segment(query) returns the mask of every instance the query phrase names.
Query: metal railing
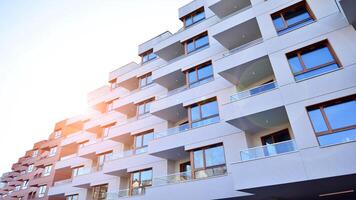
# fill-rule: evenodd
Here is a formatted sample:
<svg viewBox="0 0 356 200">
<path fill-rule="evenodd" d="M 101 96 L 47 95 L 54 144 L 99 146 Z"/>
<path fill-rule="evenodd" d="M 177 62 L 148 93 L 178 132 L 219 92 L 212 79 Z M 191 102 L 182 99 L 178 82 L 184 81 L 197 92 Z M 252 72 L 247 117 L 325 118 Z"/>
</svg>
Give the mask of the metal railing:
<svg viewBox="0 0 356 200">
<path fill-rule="evenodd" d="M 240 92 L 239 92 L 235 94 L 230 97 L 230 101 L 232 102 L 240 100 L 246 98 L 263 93 L 277 88 L 278 87 L 277 82 L 272 82 L 270 83 L 265 84 L 255 87 L 251 88 L 247 90 Z"/>
<path fill-rule="evenodd" d="M 251 148 L 244 150 L 240 151 L 241 160 L 244 161 L 250 160 L 267 157 L 285 153 L 292 152 L 297 150 L 296 144 L 294 140 L 287 140 L 289 141 L 278 142 L 280 143 L 268 144 L 263 146 Z"/>
</svg>

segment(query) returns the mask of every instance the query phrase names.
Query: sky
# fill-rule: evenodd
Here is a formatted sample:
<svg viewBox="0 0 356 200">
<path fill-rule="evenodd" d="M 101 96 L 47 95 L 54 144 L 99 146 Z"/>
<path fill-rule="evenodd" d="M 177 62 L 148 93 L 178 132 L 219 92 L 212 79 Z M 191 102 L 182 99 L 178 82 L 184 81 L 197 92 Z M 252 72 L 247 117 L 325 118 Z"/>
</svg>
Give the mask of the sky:
<svg viewBox="0 0 356 200">
<path fill-rule="evenodd" d="M 38 141 L 46 139 L 53 130 L 56 122 L 85 112 L 87 108 L 87 93 L 107 84 L 108 73 L 132 61 L 140 61 L 137 55 L 138 45 L 166 31 L 176 32 L 182 25 L 178 18 L 178 8 L 190 2 L 191 0 L 50 0 L 0 0 L 0 163 L 0 174 L 11 170 L 11 165 Z"/>
</svg>

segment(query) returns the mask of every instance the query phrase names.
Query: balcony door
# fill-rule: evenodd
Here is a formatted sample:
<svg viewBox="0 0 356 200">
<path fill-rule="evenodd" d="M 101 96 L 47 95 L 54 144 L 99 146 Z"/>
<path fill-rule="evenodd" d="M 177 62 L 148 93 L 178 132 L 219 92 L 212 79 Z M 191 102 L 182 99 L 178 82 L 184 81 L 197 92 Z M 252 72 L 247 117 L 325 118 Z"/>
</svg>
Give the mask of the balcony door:
<svg viewBox="0 0 356 200">
<path fill-rule="evenodd" d="M 286 144 L 285 145 L 281 142 L 283 142 L 291 140 L 291 137 L 288 129 L 284 129 L 284 130 L 279 131 L 266 136 L 263 136 L 261 139 L 263 145 L 265 146 L 264 151 L 265 156 L 273 155 L 282 153 L 290 151 L 292 147 L 290 145 Z M 275 143 L 281 143 L 279 144 L 275 145 L 277 144 Z"/>
</svg>

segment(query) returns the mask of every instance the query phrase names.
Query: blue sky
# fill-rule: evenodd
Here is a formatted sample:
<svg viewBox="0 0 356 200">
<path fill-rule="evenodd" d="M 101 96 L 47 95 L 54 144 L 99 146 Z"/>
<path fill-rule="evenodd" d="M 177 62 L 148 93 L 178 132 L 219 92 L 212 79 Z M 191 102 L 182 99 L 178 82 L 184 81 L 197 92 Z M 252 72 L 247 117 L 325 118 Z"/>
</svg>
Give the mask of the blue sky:
<svg viewBox="0 0 356 200">
<path fill-rule="evenodd" d="M 178 8 L 191 0 L 78 0 L 38 0 L 34 1 L 24 0 L 0 0 L 0 143 L 0 173 L 10 170 L 11 164 L 24 154 L 26 150 L 31 149 L 34 142 L 44 139 L 52 132 L 55 122 L 85 112 L 87 93 L 101 86 L 106 84 L 109 72 L 131 61 L 138 61 L 137 52 L 137 45 L 167 30 L 174 32 L 178 30 L 181 26 L 178 16 Z"/>
</svg>

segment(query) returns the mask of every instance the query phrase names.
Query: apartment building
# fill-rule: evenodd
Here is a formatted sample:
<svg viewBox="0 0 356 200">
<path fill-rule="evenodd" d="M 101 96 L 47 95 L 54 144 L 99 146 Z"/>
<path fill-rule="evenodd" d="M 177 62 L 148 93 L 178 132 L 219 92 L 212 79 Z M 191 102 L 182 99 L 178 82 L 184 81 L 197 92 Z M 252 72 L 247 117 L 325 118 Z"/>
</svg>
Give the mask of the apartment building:
<svg viewBox="0 0 356 200">
<path fill-rule="evenodd" d="M 132 62 L 109 73 L 109 84 L 89 93 L 88 98 L 92 113 L 70 118 L 56 125 L 55 131 L 60 131 L 62 135 L 59 145 L 58 159 L 53 167 L 53 178 L 45 190 L 47 199 L 86 200 L 122 199 L 143 200 L 206 200 L 219 199 L 223 200 L 308 199 L 330 199 L 347 200 L 356 199 L 356 32 L 355 0 L 195 0 L 179 9 L 179 18 L 182 22 L 182 29 L 175 33 L 166 32 L 138 46 L 141 63 Z M 2 194 L 12 196 L 16 192 L 9 193 L 13 184 L 8 184 L 0 190 Z M 1 180 L 5 183 L 11 182 L 13 174 L 5 174 Z"/>
<path fill-rule="evenodd" d="M 49 199 L 47 194 L 49 186 L 53 185 L 54 173 L 54 168 L 55 164 L 59 158 L 60 145 L 62 136 L 60 131 L 55 131 L 49 136 L 48 140 L 45 140 L 35 143 L 32 149 L 27 151 L 24 156 L 18 159 L 18 162 L 13 164 L 11 172 L 3 174 L 1 181 L 1 185 L 0 194 L 3 199 L 19 199 L 23 200 L 32 199 L 41 199 L 45 200 Z M 57 198 L 50 198 L 54 200 Z"/>
</svg>

